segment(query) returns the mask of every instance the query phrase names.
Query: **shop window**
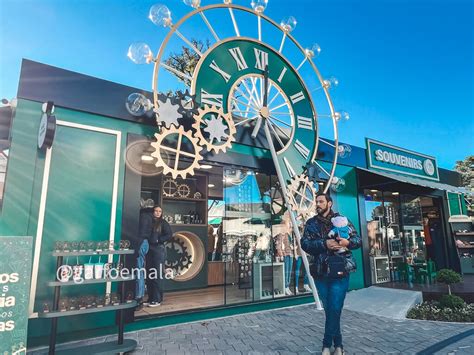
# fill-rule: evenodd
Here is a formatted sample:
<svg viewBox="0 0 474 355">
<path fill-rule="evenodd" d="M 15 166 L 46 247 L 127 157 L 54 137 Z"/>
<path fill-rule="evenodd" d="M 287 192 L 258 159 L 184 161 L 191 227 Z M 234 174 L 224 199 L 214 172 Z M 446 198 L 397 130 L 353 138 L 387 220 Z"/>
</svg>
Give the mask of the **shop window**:
<svg viewBox="0 0 474 355">
<path fill-rule="evenodd" d="M 13 111 L 11 106 L 4 106 L 0 108 L 0 211 L 2 208 L 3 204 L 8 162 L 9 157 L 10 143 L 10 135 L 11 123 Z"/>
</svg>

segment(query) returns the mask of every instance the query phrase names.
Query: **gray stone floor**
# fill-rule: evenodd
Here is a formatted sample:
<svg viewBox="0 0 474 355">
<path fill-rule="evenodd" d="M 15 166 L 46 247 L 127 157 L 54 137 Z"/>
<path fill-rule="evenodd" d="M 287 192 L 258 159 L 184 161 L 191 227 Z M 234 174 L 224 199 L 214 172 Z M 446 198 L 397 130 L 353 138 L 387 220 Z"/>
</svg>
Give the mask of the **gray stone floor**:
<svg viewBox="0 0 474 355">
<path fill-rule="evenodd" d="M 324 329 L 324 314 L 312 305 L 305 305 L 295 307 L 241 315 L 202 322 L 183 324 L 128 333 L 126 337 L 138 340 L 138 348 L 132 354 L 229 354 L 319 354 L 321 350 L 321 341 Z M 349 354 L 416 354 L 439 342 L 474 328 L 474 324 L 465 324 L 393 319 L 347 310 L 343 312 L 342 324 L 345 350 Z M 474 354 L 474 334 L 447 346 L 434 353 L 439 354 Z M 88 340 L 88 343 L 99 342 L 116 339 L 116 335 Z"/>
</svg>

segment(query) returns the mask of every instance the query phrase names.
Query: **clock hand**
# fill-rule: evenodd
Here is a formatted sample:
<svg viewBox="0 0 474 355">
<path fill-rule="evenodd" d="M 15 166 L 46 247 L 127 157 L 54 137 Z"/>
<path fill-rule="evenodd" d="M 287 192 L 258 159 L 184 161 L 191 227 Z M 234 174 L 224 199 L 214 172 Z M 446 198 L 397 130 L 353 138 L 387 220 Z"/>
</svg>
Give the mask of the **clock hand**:
<svg viewBox="0 0 474 355">
<path fill-rule="evenodd" d="M 298 246 L 300 249 L 303 263 L 308 276 L 308 280 L 313 293 L 313 295 L 318 311 L 323 309 L 315 286 L 313 278 L 310 273 L 308 260 L 305 252 L 301 250 L 300 241 L 301 237 L 294 213 L 292 210 L 288 200 L 288 192 L 286 187 L 286 183 L 283 177 L 277 155 L 273 142 L 269 126 L 270 124 L 268 120 L 265 120 L 264 125 L 265 134 L 267 139 L 270 150 L 277 174 L 278 179 L 280 184 L 285 205 L 289 213 L 293 230 L 296 237 Z"/>
<path fill-rule="evenodd" d="M 266 65 L 264 73 L 264 86 L 263 107 L 261 108 L 259 113 L 260 115 L 257 119 L 256 123 L 251 135 L 252 138 L 255 139 L 260 129 L 262 123 L 262 119 L 268 118 L 270 115 L 270 113 L 267 106 L 268 95 L 267 90 L 268 92 L 268 65 Z"/>
</svg>

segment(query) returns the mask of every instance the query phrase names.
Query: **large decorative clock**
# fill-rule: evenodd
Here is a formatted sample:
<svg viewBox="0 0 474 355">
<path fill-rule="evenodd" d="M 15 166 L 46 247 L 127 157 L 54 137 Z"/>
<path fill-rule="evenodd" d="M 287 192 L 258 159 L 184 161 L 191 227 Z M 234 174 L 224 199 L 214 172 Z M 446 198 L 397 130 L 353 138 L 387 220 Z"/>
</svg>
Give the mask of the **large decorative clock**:
<svg viewBox="0 0 474 355">
<path fill-rule="evenodd" d="M 286 186 L 290 186 L 290 180 L 304 173 L 308 163 L 316 165 L 323 182 L 322 189 L 326 191 L 344 181 L 334 176 L 338 154 L 344 153 L 344 146 L 339 146 L 337 128 L 338 121 L 349 116 L 343 112 L 336 112 L 330 96 L 330 89 L 337 84 L 336 78 L 323 78 L 315 64 L 315 57 L 321 52 L 318 44 L 305 48 L 291 35 L 297 21 L 291 16 L 278 23 L 263 14 L 268 0 L 253 0 L 250 8 L 234 4 L 229 0 L 225 0 L 223 4 L 216 4 L 200 7 L 201 0 L 183 0 L 194 9 L 174 23 L 169 9 L 164 5 L 156 4 L 150 9 L 149 18 L 155 24 L 169 29 L 156 55 L 143 42 L 130 45 L 129 56 L 135 62 L 154 63 L 153 83 L 154 105 L 158 123 L 170 138 L 174 136 L 188 146 L 194 145 L 189 136 L 166 131 L 181 124 L 179 117 L 185 106 L 192 119 L 193 137 L 197 137 L 200 146 L 215 153 L 225 152 L 234 141 L 266 148 L 273 144 Z M 193 73 L 168 65 L 165 59 L 176 47 L 183 45 L 197 58 Z M 175 176 L 192 173 L 199 165 L 194 159 L 183 165 L 171 159 L 165 170 Z M 183 86 L 180 91 L 188 93 L 188 99 L 181 108 L 172 97 L 164 101 L 162 92 L 169 91 L 170 86 Z M 322 142 L 326 146 L 325 164 L 318 160 L 318 148 Z M 215 40 L 208 48 L 204 48 L 195 41 L 196 37 L 206 43 L 210 37 Z M 265 129 L 266 124 L 271 134 L 271 143 L 266 138 Z M 193 147 L 183 155 L 200 151 L 201 147 Z M 155 155 L 160 155 L 159 149 L 166 151 L 166 147 L 159 146 Z M 240 18 L 244 20 L 247 26 L 239 27 Z M 175 146 L 174 139 L 169 139 L 170 145 Z M 318 184 L 309 186 L 317 190 Z M 247 25 L 254 22 L 257 28 Z M 255 22 L 248 17 L 255 16 Z"/>
<path fill-rule="evenodd" d="M 313 60 L 321 51 L 317 44 L 305 49 L 291 34 L 297 21 L 291 16 L 277 23 L 263 13 L 269 0 L 253 0 L 250 8 L 232 4 L 231 0 L 222 3 L 200 7 L 201 0 L 183 0 L 194 9 L 174 24 L 169 9 L 164 5 L 153 5 L 148 16 L 155 25 L 169 29 L 156 54 L 145 43 L 136 43 L 129 47 L 129 57 L 136 63 L 154 63 L 153 86 L 154 110 L 159 128 L 156 138 L 154 156 L 165 172 L 174 176 L 192 174 L 199 166 L 204 152 L 223 153 L 235 142 L 269 149 L 277 172 L 282 196 L 286 206 L 297 213 L 290 213 L 294 232 L 299 239 L 296 216 L 307 217 L 314 213 L 316 191 L 319 185 L 307 176 L 310 169 L 315 170 L 325 192 L 331 187 L 337 191 L 343 184 L 343 180 L 334 176 L 338 155 L 345 156 L 345 145 L 339 145 L 337 123 L 348 116 L 345 112 L 335 112 L 329 90 L 337 84 L 337 79 L 322 77 Z M 178 67 L 169 65 L 165 58 L 184 43 L 190 61 Z M 163 93 L 171 88 L 179 87 L 182 93 L 176 98 L 163 98 Z M 324 163 L 319 160 L 318 149 L 323 143 L 325 147 Z M 208 47 L 200 45 L 196 37 L 206 43 L 210 37 L 215 40 Z M 186 119 L 191 120 L 190 129 L 184 130 Z M 304 267 L 309 271 L 307 260 L 303 254 Z M 159 159 L 166 152 L 169 159 Z M 245 22 L 245 27 L 238 26 Z"/>
</svg>

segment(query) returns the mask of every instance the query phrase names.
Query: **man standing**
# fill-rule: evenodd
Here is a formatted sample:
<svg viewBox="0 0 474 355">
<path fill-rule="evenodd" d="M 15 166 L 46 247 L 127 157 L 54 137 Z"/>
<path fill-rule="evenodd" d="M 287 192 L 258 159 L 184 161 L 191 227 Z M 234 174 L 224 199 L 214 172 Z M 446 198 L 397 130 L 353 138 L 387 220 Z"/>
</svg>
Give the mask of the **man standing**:
<svg viewBox="0 0 474 355">
<path fill-rule="evenodd" d="M 327 234 L 334 228 L 330 219 L 340 215 L 332 211 L 333 200 L 328 194 L 319 193 L 316 198 L 316 209 L 317 215 L 307 221 L 301 241 L 301 246 L 303 250 L 314 257 L 314 261 L 310 267 L 312 276 L 315 280 L 316 287 L 324 308 L 326 316 L 322 355 L 330 355 L 330 348 L 334 344 L 335 350 L 334 355 L 340 355 L 344 353 L 343 349 L 340 322 L 344 301 L 349 284 L 349 273 L 356 270 L 355 262 L 350 251 L 361 246 L 361 241 L 353 225 L 349 221 L 349 239 L 338 238 L 330 239 Z M 339 254 L 335 252 L 342 248 L 347 248 L 349 251 Z"/>
</svg>

